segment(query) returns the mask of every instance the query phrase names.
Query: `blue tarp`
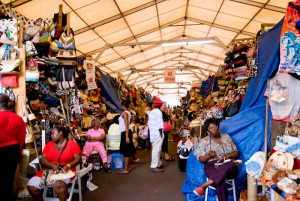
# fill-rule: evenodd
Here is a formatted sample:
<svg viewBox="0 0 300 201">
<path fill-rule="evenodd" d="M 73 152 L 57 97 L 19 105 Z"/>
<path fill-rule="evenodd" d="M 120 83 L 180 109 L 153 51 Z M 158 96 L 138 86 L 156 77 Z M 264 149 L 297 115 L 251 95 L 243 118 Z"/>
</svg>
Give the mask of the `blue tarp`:
<svg viewBox="0 0 300 201">
<path fill-rule="evenodd" d="M 212 92 L 218 91 L 218 87 L 217 80 L 214 76 L 209 76 L 208 80 L 202 81 L 201 90 L 201 94 L 204 98 L 206 97 Z"/>
<path fill-rule="evenodd" d="M 118 92 L 119 91 L 119 87 L 117 83 L 108 75 L 104 75 L 101 71 L 101 78 L 99 84 L 101 89 L 100 93 L 102 97 L 104 97 L 103 101 L 108 105 L 113 112 L 117 113 L 121 113 L 122 111 L 120 107 L 120 100 Z"/>
<path fill-rule="evenodd" d="M 240 157 L 245 163 L 256 151 L 263 151 L 264 147 L 264 133 L 266 114 L 266 101 L 264 94 L 267 85 L 267 81 L 275 71 L 276 73 L 279 63 L 279 50 L 280 36 L 283 20 L 281 20 L 274 28 L 264 33 L 259 44 L 259 51 L 256 60 L 259 64 L 257 77 L 251 79 L 239 113 L 232 117 L 220 123 L 220 129 L 222 133 L 226 133 L 230 135 L 237 146 L 240 153 Z M 182 188 L 182 193 L 186 194 L 186 201 L 203 201 L 205 196 L 199 197 L 193 194 L 193 190 L 200 185 L 205 182 L 206 178 L 203 169 L 203 164 L 200 163 L 192 153 L 187 161 L 186 178 Z M 244 164 L 239 167 L 239 174 L 236 180 L 236 186 L 237 190 L 246 189 L 247 180 L 247 176 Z M 272 119 L 271 111 L 269 108 L 269 114 L 268 123 L 269 127 L 268 134 L 268 142 L 270 145 L 270 123 Z M 210 196 L 208 200 L 212 201 L 215 200 L 215 196 Z M 230 196 L 228 200 L 232 200 Z"/>
</svg>

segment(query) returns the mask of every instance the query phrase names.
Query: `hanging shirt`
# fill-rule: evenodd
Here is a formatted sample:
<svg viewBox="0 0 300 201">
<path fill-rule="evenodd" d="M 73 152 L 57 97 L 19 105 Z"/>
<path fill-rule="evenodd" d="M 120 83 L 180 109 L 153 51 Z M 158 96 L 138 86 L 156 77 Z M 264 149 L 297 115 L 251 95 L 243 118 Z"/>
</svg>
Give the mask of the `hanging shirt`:
<svg viewBox="0 0 300 201">
<path fill-rule="evenodd" d="M 275 77 L 271 79 L 270 80 L 267 88 L 265 94 L 265 96 L 269 98 L 270 108 L 271 106 L 272 115 L 274 120 L 284 120 L 290 117 L 292 117 L 297 116 L 300 106 L 300 80 L 297 79 L 288 74 L 278 73 L 277 73 Z M 279 93 L 280 95 L 277 94 Z"/>
<path fill-rule="evenodd" d="M 300 44 L 300 37 L 299 32 L 295 26 L 300 17 L 300 9 L 299 2 L 289 2 L 286 11 L 286 13 L 282 27 L 281 35 L 280 40 L 280 56 L 279 73 L 289 73 L 296 74 L 299 80 L 300 70 L 300 62 L 299 58 Z"/>
</svg>

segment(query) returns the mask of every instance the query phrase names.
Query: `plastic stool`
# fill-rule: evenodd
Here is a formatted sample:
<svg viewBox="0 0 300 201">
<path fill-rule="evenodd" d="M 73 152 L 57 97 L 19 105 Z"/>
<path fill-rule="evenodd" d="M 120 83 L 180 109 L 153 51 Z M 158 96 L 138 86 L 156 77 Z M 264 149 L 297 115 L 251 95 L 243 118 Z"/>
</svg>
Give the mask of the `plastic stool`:
<svg viewBox="0 0 300 201">
<path fill-rule="evenodd" d="M 233 195 L 234 201 L 238 201 L 236 199 L 236 195 L 235 180 L 233 179 L 227 179 L 226 182 L 229 186 L 228 191 L 232 190 L 233 191 Z M 207 201 L 208 197 L 208 190 L 211 189 L 216 190 L 215 187 L 214 187 L 210 185 L 211 186 L 208 186 L 205 190 L 205 201 Z M 216 196 L 216 201 L 218 201 L 217 194 Z"/>
</svg>

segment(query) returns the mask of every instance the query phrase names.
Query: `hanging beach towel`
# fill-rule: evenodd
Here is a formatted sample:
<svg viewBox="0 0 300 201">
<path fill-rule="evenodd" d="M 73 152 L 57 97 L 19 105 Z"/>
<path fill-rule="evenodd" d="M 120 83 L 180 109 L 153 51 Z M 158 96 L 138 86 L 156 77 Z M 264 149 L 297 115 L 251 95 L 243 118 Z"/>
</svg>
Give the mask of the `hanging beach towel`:
<svg viewBox="0 0 300 201">
<path fill-rule="evenodd" d="M 300 42 L 300 37 L 299 33 L 300 29 L 300 2 L 289 2 L 288 5 L 282 28 L 280 40 L 280 56 L 279 73 L 289 73 L 298 79 L 300 79 L 300 62 L 299 58 Z"/>
</svg>

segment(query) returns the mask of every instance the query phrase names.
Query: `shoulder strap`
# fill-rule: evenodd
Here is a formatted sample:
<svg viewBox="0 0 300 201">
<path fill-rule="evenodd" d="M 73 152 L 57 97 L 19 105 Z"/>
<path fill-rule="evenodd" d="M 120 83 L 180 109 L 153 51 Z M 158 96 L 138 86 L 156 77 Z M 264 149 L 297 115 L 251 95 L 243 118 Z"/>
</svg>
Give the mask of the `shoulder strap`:
<svg viewBox="0 0 300 201">
<path fill-rule="evenodd" d="M 67 141 L 64 146 L 60 152 L 58 159 L 58 164 L 59 166 L 61 156 L 68 142 L 68 138 Z"/>
</svg>

